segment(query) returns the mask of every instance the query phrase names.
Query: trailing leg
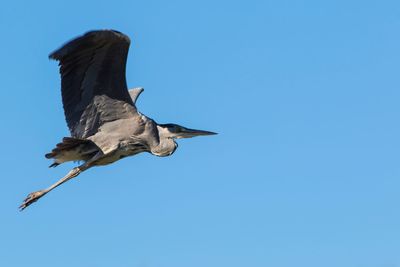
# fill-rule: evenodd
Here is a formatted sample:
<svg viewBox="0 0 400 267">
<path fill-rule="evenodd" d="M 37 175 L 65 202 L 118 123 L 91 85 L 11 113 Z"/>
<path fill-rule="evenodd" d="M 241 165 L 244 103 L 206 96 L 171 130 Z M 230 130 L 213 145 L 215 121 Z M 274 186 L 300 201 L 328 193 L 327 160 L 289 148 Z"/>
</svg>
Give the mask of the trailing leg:
<svg viewBox="0 0 400 267">
<path fill-rule="evenodd" d="M 79 174 L 93 166 L 94 166 L 95 161 L 104 155 L 101 153 L 97 153 L 92 159 L 85 163 L 79 166 L 72 169 L 68 174 L 58 181 L 46 189 L 37 191 L 29 194 L 20 207 L 19 207 L 21 211 L 23 210 L 30 205 L 35 202 L 49 192 L 62 184 L 73 178 L 78 176 Z"/>
</svg>

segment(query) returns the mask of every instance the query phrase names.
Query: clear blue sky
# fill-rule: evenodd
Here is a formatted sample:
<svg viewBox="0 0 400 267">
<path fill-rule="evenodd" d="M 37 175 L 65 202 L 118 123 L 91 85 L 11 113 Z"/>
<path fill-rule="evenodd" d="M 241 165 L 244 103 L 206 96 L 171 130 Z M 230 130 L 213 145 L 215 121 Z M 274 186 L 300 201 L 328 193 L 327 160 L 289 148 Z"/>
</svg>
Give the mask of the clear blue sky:
<svg viewBox="0 0 400 267">
<path fill-rule="evenodd" d="M 400 267 L 400 138 L 400 98 L 399 51 L 400 5 L 398 1 L 293 1 L 83 1 L 5 1 L 0 9 L 1 132 L 1 193 L 0 266 L 81 267 L 322 267 Z M 92 169 L 57 189 L 23 212 L 18 212 L 17 207 L 28 193 L 50 185 L 65 174 L 75 164 L 66 164 L 50 170 L 44 155 L 64 136 L 68 136 L 61 103 L 57 64 L 48 60 L 47 55 L 66 41 L 89 30 L 111 28 L 127 33 L 133 39 L 128 59 L 127 76 L 129 87 L 142 86 L 146 89 L 137 103 L 141 111 L 161 123 L 175 122 L 190 127 L 220 132 L 218 136 L 181 140 L 173 157 L 159 158 L 146 154 L 125 159 L 112 165 Z"/>
</svg>

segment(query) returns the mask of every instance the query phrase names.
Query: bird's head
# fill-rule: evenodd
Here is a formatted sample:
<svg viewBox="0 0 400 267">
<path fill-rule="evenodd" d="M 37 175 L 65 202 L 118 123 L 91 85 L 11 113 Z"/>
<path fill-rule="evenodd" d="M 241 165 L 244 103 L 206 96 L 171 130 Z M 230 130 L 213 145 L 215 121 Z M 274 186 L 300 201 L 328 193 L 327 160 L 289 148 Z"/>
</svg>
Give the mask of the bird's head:
<svg viewBox="0 0 400 267">
<path fill-rule="evenodd" d="M 185 138 L 189 138 L 199 136 L 214 135 L 218 133 L 208 131 L 191 129 L 176 124 L 172 124 L 170 123 L 168 124 L 162 124 L 158 125 L 164 130 L 164 135 L 167 137 L 175 139 Z"/>
</svg>

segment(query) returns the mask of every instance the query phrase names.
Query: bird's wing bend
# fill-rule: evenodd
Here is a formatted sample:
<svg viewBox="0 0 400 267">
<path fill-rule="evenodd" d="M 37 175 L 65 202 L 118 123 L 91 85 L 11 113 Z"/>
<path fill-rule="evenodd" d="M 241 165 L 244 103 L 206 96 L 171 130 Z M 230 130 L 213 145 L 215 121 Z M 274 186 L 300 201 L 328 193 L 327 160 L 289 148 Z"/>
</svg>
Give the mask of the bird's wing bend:
<svg viewBox="0 0 400 267">
<path fill-rule="evenodd" d="M 50 54 L 49 58 L 59 61 L 61 78 L 62 98 L 66 120 L 72 136 L 78 138 L 85 138 L 95 134 L 101 125 L 108 122 L 135 116 L 136 112 L 135 106 L 128 92 L 125 75 L 126 63 L 130 40 L 127 36 L 119 32 L 111 30 L 102 30 L 98 31 L 91 31 L 67 43 L 59 49 Z"/>
</svg>

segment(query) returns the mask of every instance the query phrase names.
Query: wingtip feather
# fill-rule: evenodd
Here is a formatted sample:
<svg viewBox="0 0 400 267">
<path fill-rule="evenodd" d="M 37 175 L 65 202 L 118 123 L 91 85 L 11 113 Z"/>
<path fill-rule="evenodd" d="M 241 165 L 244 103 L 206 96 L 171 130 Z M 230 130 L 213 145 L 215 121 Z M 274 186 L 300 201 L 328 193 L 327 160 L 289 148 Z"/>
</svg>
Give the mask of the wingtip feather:
<svg viewBox="0 0 400 267">
<path fill-rule="evenodd" d="M 94 38 L 95 41 L 98 37 L 98 41 L 105 40 L 110 37 L 116 37 L 121 40 L 123 40 L 129 45 L 131 41 L 129 37 L 121 32 L 116 30 L 110 29 L 106 29 L 102 30 L 95 30 L 89 31 L 82 35 L 77 37 L 66 43 L 60 48 L 56 50 L 49 54 L 49 59 L 59 61 L 66 55 L 70 52 L 74 50 L 83 42 L 93 40 L 89 38 Z"/>
</svg>

